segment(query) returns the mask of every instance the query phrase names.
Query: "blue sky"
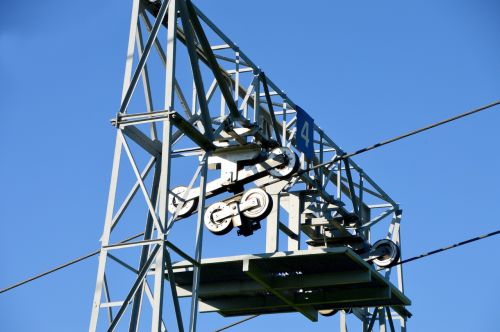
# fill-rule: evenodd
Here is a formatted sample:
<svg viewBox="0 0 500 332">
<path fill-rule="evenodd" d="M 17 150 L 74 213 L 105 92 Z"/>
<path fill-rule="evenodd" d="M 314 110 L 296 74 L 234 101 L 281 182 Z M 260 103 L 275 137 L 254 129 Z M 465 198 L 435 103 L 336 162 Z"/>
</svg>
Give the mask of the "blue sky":
<svg viewBox="0 0 500 332">
<path fill-rule="evenodd" d="M 494 0 L 393 1 L 201 1 L 194 2 L 259 65 L 347 152 L 473 108 L 500 99 L 500 43 L 498 39 L 500 5 Z M 115 132 L 109 123 L 119 106 L 130 15 L 130 2 L 117 0 L 80 2 L 50 0 L 42 2 L 0 2 L 0 153 L 0 182 L 3 188 L 0 203 L 0 288 L 97 248 L 102 229 L 111 166 Z M 499 158 L 498 153 L 500 113 L 497 108 L 354 158 L 404 209 L 402 229 L 403 255 L 407 257 L 500 228 L 497 210 L 500 195 Z M 500 273 L 498 239 L 492 238 L 404 266 L 406 292 L 413 302 L 409 329 L 415 331 L 496 331 Z M 0 296 L 0 331 L 87 331 L 98 260 L 92 259 Z M 313 325 L 296 313 L 279 316 L 260 317 L 232 331 L 267 330 L 282 328 L 291 331 L 337 330 L 338 318 L 324 319 Z M 200 316 L 200 331 L 210 330 L 230 322 L 215 315 Z"/>
</svg>

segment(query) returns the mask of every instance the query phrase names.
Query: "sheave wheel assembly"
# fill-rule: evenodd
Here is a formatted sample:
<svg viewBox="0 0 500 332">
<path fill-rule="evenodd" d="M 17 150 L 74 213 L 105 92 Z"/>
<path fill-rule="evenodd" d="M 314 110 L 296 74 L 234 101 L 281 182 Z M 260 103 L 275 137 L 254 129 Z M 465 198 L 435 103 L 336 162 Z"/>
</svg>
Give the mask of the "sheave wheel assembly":
<svg viewBox="0 0 500 332">
<path fill-rule="evenodd" d="M 226 203 L 222 202 L 218 202 L 211 205 L 206 211 L 204 217 L 204 221 L 205 225 L 209 231 L 217 235 L 222 235 L 226 234 L 233 229 L 232 215 L 228 213 L 229 207 Z"/>
<path fill-rule="evenodd" d="M 179 204 L 182 204 L 182 199 L 185 194 L 187 187 L 183 186 L 179 186 L 174 188 L 173 188 L 171 192 L 168 197 L 168 207 L 170 214 L 174 214 Z M 194 198 L 185 202 L 179 210 L 178 217 L 184 217 L 192 213 L 196 208 L 198 204 L 198 198 Z"/>
</svg>

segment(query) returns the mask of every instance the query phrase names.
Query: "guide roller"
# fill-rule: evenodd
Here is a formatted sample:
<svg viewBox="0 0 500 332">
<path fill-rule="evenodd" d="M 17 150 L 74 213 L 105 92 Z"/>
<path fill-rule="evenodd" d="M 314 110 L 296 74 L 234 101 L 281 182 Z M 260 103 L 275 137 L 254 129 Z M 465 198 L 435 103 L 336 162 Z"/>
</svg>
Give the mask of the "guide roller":
<svg viewBox="0 0 500 332">
<path fill-rule="evenodd" d="M 279 167 L 272 168 L 268 171 L 270 175 L 279 178 L 286 178 L 293 174 L 298 170 L 300 165 L 299 160 L 297 156 L 293 151 L 288 148 L 284 147 L 279 147 L 272 150 L 269 155 L 269 159 L 277 160 L 282 159 L 282 165 L 278 166 Z"/>
<path fill-rule="evenodd" d="M 239 227 L 238 235 L 248 236 L 254 233 L 253 231 L 260 228 L 260 221 L 268 216 L 272 208 L 272 201 L 270 195 L 260 188 L 254 188 L 245 192 L 239 201 L 233 200 L 228 203 L 223 201 L 212 204 L 206 211 L 204 217 L 205 226 L 213 233 L 217 235 L 223 235 L 228 233 L 235 227 Z"/>
<path fill-rule="evenodd" d="M 217 202 L 213 204 L 206 210 L 204 218 L 205 225 L 209 230 L 211 232 L 217 235 L 222 235 L 226 234 L 232 230 L 234 226 L 233 223 L 231 210 L 228 204 L 224 202 Z"/>
<path fill-rule="evenodd" d="M 183 200 L 186 195 L 187 187 L 183 186 L 179 186 L 172 189 L 171 193 L 168 197 L 168 208 L 170 213 L 173 214 L 175 213 L 180 203 L 182 205 L 178 212 L 177 216 L 182 217 L 186 216 L 192 213 L 196 208 L 198 204 L 198 198 L 196 197 L 190 200 Z"/>
<path fill-rule="evenodd" d="M 372 246 L 370 255 L 376 255 L 376 259 L 373 259 L 373 263 L 382 268 L 388 268 L 392 266 L 397 263 L 400 257 L 400 249 L 398 245 L 392 241 L 388 239 L 383 239 L 374 243 Z"/>
<path fill-rule="evenodd" d="M 249 190 L 244 193 L 241 199 L 241 203 L 240 211 L 242 212 L 243 216 L 249 219 L 259 221 L 265 218 L 270 212 L 272 208 L 272 201 L 268 193 L 263 190 L 259 188 L 254 188 Z"/>
</svg>

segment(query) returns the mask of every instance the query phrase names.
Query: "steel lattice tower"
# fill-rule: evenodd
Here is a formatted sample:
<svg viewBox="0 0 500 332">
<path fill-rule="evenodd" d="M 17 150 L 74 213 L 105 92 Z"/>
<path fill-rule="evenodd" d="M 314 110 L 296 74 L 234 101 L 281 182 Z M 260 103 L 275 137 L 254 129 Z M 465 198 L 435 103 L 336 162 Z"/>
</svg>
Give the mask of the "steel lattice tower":
<svg viewBox="0 0 500 332">
<path fill-rule="evenodd" d="M 400 225 L 402 212 L 397 203 L 352 160 L 339 158 L 344 154 L 341 148 L 234 43 L 189 0 L 150 1 L 132 0 L 132 11 L 121 106 L 112 122 L 117 131 L 113 165 L 89 331 L 122 329 L 162 331 L 171 324 L 173 329 L 196 331 L 197 312 L 217 312 L 224 316 L 297 312 L 315 322 L 319 313 L 326 316 L 340 312 L 340 331 L 347 331 L 346 314 L 351 313 L 361 320 L 364 331 L 372 331 L 377 320 L 380 331 L 395 330 L 395 320 L 404 332 L 410 301 L 403 293 L 403 273 L 401 265 L 391 266 L 400 259 Z M 266 244 L 248 255 L 202 259 L 204 224 L 213 234 L 224 235 L 236 227 L 240 236 L 250 236 L 255 232 L 265 232 Z M 380 241 L 371 241 L 373 227 L 384 227 L 384 220 L 389 220 L 385 238 Z M 189 317 L 181 302 L 183 297 L 190 299 Z M 171 322 L 162 314 L 166 311 L 176 315 Z M 280 243 L 280 233 L 286 234 L 286 243 Z"/>
</svg>

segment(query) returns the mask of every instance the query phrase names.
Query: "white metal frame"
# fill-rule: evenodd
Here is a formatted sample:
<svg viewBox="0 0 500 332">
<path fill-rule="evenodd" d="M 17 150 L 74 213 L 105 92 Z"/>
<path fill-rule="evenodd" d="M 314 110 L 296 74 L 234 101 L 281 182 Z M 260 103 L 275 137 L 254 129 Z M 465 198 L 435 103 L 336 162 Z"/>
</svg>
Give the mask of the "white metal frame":
<svg viewBox="0 0 500 332">
<path fill-rule="evenodd" d="M 302 155 L 296 146 L 296 104 L 234 43 L 189 0 L 150 1 L 132 0 L 132 11 L 121 106 L 112 122 L 117 131 L 111 180 L 89 331 L 97 331 L 105 325 L 108 331 L 113 331 L 120 324 L 128 324 L 129 331 L 138 331 L 149 314 L 151 331 L 162 331 L 166 329 L 163 315 L 167 281 L 173 308 L 167 310 L 175 313 L 177 329 L 182 332 L 185 327 L 174 279 L 165 280 L 165 272 L 172 276 L 172 255 L 180 256 L 195 265 L 191 308 L 189 316 L 189 331 L 195 331 L 198 311 L 199 265 L 202 256 L 203 220 L 210 178 L 219 171 L 209 171 L 208 158 L 224 148 L 214 143 L 224 141 L 233 146 L 255 143 L 262 146 L 283 145 Z M 364 237 L 369 242 L 372 227 L 379 227 L 391 217 L 387 238 L 401 245 L 400 231 L 401 211 L 398 204 L 352 160 L 347 159 L 283 180 L 275 179 L 270 176 L 254 181 L 257 186 L 265 187 L 276 204 L 267 219 L 265 252 L 301 249 L 301 235 L 313 238 L 333 236 L 332 231 Z M 193 258 L 169 240 L 170 233 L 174 231 L 179 208 L 172 215 L 167 207 L 172 188 L 172 173 L 178 174 L 172 162 L 178 158 L 191 160 L 197 167 L 187 182 L 188 188 L 199 190 L 198 208 L 191 218 L 197 222 L 194 234 L 195 249 Z M 353 312 L 362 322 L 364 331 L 371 331 L 377 319 L 380 331 L 385 331 L 387 325 L 394 332 L 394 321 L 398 321 L 402 332 L 406 330 L 406 318 L 398 315 L 389 308 L 356 308 Z M 312 161 L 301 156 L 301 169 L 331 160 L 345 152 L 316 124 L 313 131 L 315 156 Z M 136 208 L 135 201 L 141 201 L 147 215 L 142 232 L 124 239 L 118 238 L 125 214 Z M 113 301 L 111 289 L 114 284 L 110 260 L 132 273 L 135 279 L 119 301 Z M 300 192 L 308 192 L 304 210 L 299 213 L 291 213 L 287 225 L 279 216 L 279 207 L 288 208 Z M 127 191 L 122 188 L 119 173 L 126 167 L 133 171 L 134 183 Z M 386 278 L 396 280 L 399 289 L 403 291 L 403 268 L 398 264 L 395 276 L 389 268 L 385 272 Z M 181 71 L 176 62 L 181 46 L 189 58 L 190 67 Z M 135 247 L 140 248 L 134 265 L 118 254 Z M 142 78 L 145 107 L 138 106 L 131 101 L 139 93 L 136 88 Z M 159 91 L 164 94 L 164 102 L 160 110 L 154 107 L 155 98 Z M 154 51 L 164 67 L 160 71 L 150 59 Z M 348 331 L 344 311 L 340 313 L 341 331 Z M 289 237 L 285 247 L 278 242 L 280 230 Z M 162 83 L 152 77 L 153 69 L 164 74 Z M 351 225 L 338 223 L 338 218 L 346 220 L 353 216 L 357 218 Z M 104 323 L 99 314 L 103 309 L 107 311 L 109 323 Z M 187 80 L 193 81 L 190 93 L 181 84 Z M 145 297 L 150 305 L 147 312 L 144 307 Z M 218 106 L 213 103 L 218 97 L 222 100 Z M 126 315 L 129 323 L 122 322 Z M 118 208 L 119 199 L 125 197 Z"/>
</svg>

